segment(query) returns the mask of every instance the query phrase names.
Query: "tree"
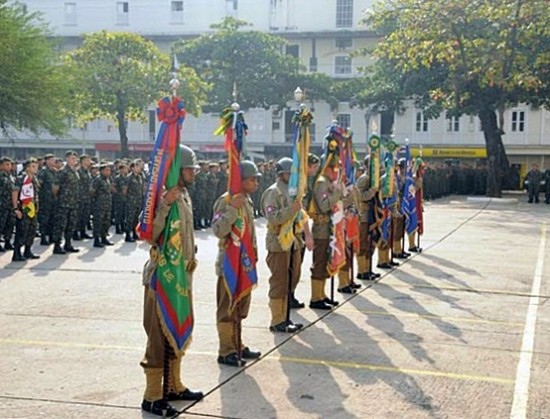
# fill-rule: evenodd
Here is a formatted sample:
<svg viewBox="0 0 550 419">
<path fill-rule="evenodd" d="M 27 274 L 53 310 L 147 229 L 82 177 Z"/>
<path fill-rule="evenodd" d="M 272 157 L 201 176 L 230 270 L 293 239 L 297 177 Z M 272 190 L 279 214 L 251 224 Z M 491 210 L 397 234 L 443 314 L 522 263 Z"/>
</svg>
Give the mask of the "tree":
<svg viewBox="0 0 550 419">
<path fill-rule="evenodd" d="M 549 102 L 550 23 L 547 0 L 414 0 L 387 0 L 379 3 L 364 22 L 381 36 L 381 40 L 372 52 L 385 68 L 391 68 L 406 96 L 415 98 L 416 102 L 436 113 L 444 109 L 449 116 L 477 115 L 480 119 L 488 154 L 488 180 L 487 195 L 495 197 L 501 195 L 503 177 L 508 171 L 509 164 L 502 141 L 504 130 L 503 111 L 508 107 L 521 103 L 548 106 Z"/>
<path fill-rule="evenodd" d="M 58 64 L 54 43 L 48 39 L 49 34 L 47 26 L 41 22 L 38 14 L 28 13 L 21 4 L 8 5 L 6 0 L 0 0 L 0 127 L 5 134 L 10 127 L 17 130 L 28 129 L 35 133 L 45 130 L 54 135 L 63 134 L 65 127 L 64 109 L 67 95 L 62 69 Z"/>
<path fill-rule="evenodd" d="M 102 118 L 109 119 L 116 123 L 119 131 L 122 156 L 128 156 L 128 141 L 126 124 L 128 120 L 145 120 L 145 110 L 162 95 L 170 93 L 170 57 L 159 50 L 152 42 L 132 33 L 111 33 L 103 31 L 86 36 L 82 46 L 67 55 L 66 60 L 69 71 L 74 100 L 74 114 L 80 123 Z M 179 90 L 182 94 L 186 108 L 190 113 L 198 115 L 202 104 L 206 98 L 208 85 L 200 79 L 192 69 L 181 67 L 178 74 L 181 85 Z"/>
<path fill-rule="evenodd" d="M 295 88 L 300 67 L 298 59 L 284 52 L 286 41 L 280 37 L 261 32 L 243 29 L 252 25 L 230 17 L 211 27 L 217 31 L 189 40 L 180 40 L 174 46 L 174 51 L 181 62 L 193 68 L 200 77 L 212 84 L 212 89 L 209 93 L 205 111 L 219 111 L 228 105 L 231 99 L 234 85 L 237 86 L 239 103 L 243 109 L 259 107 L 267 109 L 272 106 L 284 106 L 291 97 Z"/>
</svg>

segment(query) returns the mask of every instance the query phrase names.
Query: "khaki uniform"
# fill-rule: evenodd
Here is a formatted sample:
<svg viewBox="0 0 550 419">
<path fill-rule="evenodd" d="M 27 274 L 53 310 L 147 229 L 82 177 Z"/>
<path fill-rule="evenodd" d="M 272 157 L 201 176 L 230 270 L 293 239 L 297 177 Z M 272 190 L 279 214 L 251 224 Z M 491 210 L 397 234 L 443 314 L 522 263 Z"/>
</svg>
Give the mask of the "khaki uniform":
<svg viewBox="0 0 550 419">
<path fill-rule="evenodd" d="M 147 344 L 145 354 L 141 362 L 147 378 L 147 387 L 144 395 L 144 399 L 151 402 L 162 399 L 162 388 L 163 368 L 166 339 L 161 329 L 160 321 L 157 312 L 156 292 L 149 287 L 150 280 L 157 267 L 156 258 L 152 256 L 145 264 L 143 273 L 144 297 L 143 325 L 147 335 Z M 197 264 L 195 257 L 195 248 L 192 205 L 189 194 L 185 188 L 177 203 L 181 221 L 181 232 L 182 256 L 187 263 L 186 273 L 189 286 L 190 295 L 192 296 L 192 280 L 193 272 Z M 163 232 L 170 207 L 161 200 L 156 210 L 153 228 L 153 240 L 151 254 L 157 252 L 158 239 Z M 169 392 L 184 392 L 186 388 L 181 381 L 180 373 L 182 357 L 175 357 L 173 353 L 170 362 L 170 373 Z M 193 313 L 192 303 L 190 309 Z"/>
<path fill-rule="evenodd" d="M 358 273 L 366 273 L 372 271 L 371 262 L 376 246 L 372 241 L 369 231 L 375 228 L 374 217 L 371 217 L 371 224 L 369 224 L 369 213 L 374 210 L 373 206 L 375 205 L 374 198 L 376 194 L 376 190 L 370 187 L 370 177 L 365 173 L 358 179 L 356 184 L 360 201 L 359 211 L 360 223 L 360 247 L 357 255 L 358 269 Z"/>
<path fill-rule="evenodd" d="M 416 248 L 417 245 L 416 242 L 417 228 L 416 230 L 409 234 L 408 233 L 408 237 L 409 249 Z M 422 178 L 415 178 L 415 191 L 422 193 Z"/>
<path fill-rule="evenodd" d="M 212 225 L 213 232 L 218 239 L 218 254 L 215 268 L 218 279 L 217 284 L 217 326 L 219 338 L 219 355 L 224 357 L 233 353 L 237 353 L 237 336 L 241 336 L 241 321 L 248 316 L 250 306 L 251 298 L 250 294 L 243 298 L 232 312 L 229 311 L 230 303 L 230 296 L 225 286 L 225 280 L 223 274 L 223 262 L 225 251 L 225 245 L 227 237 L 231 232 L 231 228 L 238 218 L 238 210 L 229 204 L 229 195 L 227 191 L 217 199 L 214 206 Z M 248 225 L 256 255 L 250 255 L 257 260 L 257 249 L 254 222 L 254 216 L 253 203 L 248 195 L 241 209 L 243 213 L 244 221 Z M 244 349 L 245 345 L 241 343 L 240 351 Z"/>
<path fill-rule="evenodd" d="M 315 211 L 311 217 L 313 219 L 312 234 L 314 240 L 313 257 L 313 265 L 311 269 L 312 291 L 311 302 L 323 301 L 326 297 L 324 290 L 326 280 L 329 276 L 327 269 L 331 224 L 331 219 L 332 207 L 341 199 L 343 194 L 341 190 L 335 188 L 331 180 L 325 175 L 321 175 L 313 187 L 312 201 Z"/>
<path fill-rule="evenodd" d="M 288 303 L 289 283 L 291 293 L 295 290 L 301 275 L 301 267 L 304 244 L 303 234 L 295 234 L 294 242 L 290 250 L 284 252 L 278 240 L 281 227 L 292 219 L 297 213 L 290 208 L 291 202 L 288 192 L 288 185 L 279 179 L 264 192 L 261 198 L 261 209 L 267 220 L 266 248 L 268 252 L 266 261 L 271 273 L 269 280 L 269 290 L 270 306 L 272 318 L 271 323 L 272 327 L 286 321 L 287 307 Z M 297 226 L 306 219 L 302 219 L 294 222 L 294 232 L 297 233 Z"/>
</svg>

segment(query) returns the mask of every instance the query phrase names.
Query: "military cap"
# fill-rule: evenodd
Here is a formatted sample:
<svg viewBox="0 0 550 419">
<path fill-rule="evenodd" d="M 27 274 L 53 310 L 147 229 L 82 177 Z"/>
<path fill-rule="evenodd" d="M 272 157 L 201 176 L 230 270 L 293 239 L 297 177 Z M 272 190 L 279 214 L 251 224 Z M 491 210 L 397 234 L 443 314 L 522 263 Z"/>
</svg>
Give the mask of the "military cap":
<svg viewBox="0 0 550 419">
<path fill-rule="evenodd" d="M 34 158 L 32 157 L 28 159 L 23 163 L 23 167 L 26 168 L 32 163 L 37 163 L 37 160 Z"/>
<path fill-rule="evenodd" d="M 309 153 L 308 158 L 308 164 L 316 164 L 320 162 L 320 160 L 318 156 L 312 153 Z"/>
<path fill-rule="evenodd" d="M 46 153 L 43 157 L 44 160 L 46 160 L 56 157 L 53 154 L 49 153 L 47 155 Z"/>
<path fill-rule="evenodd" d="M 75 150 L 70 150 L 65 153 L 65 157 L 73 156 L 78 157 L 78 155 Z"/>
<path fill-rule="evenodd" d="M 87 158 L 90 158 L 90 156 L 86 154 L 81 154 L 79 158 L 80 162 L 81 161 Z"/>
<path fill-rule="evenodd" d="M 226 164 L 227 164 L 227 160 L 220 160 L 218 163 L 219 165 Z"/>
<path fill-rule="evenodd" d="M 219 167 L 219 164 L 215 162 L 210 162 L 209 164 L 209 168 L 212 168 Z"/>
<path fill-rule="evenodd" d="M 99 170 L 104 170 L 105 168 L 109 168 L 111 167 L 111 163 L 109 162 L 104 162 L 99 165 Z"/>
<path fill-rule="evenodd" d="M 117 166 L 119 169 L 123 167 L 127 167 L 128 165 L 126 161 L 120 161 L 119 163 L 118 161 L 118 166 Z"/>
<path fill-rule="evenodd" d="M 13 163 L 13 160 L 9 157 L 5 156 L 0 158 L 0 163 L 7 163 L 5 162 Z"/>
</svg>

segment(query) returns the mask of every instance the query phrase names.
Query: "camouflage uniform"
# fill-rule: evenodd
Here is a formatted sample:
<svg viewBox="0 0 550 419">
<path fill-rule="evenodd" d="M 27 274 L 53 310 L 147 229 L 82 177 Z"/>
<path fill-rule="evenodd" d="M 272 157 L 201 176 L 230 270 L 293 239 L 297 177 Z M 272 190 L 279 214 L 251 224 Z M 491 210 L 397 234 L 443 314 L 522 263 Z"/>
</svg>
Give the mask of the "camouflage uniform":
<svg viewBox="0 0 550 419">
<path fill-rule="evenodd" d="M 9 250 L 13 248 L 11 240 L 14 233 L 14 229 L 16 220 L 13 210 L 7 211 L 4 227 L 2 231 L 0 231 L 3 235 L 5 240 L 5 249 Z M 10 194 L 10 198 L 9 208 L 13 207 L 12 206 L 11 199 L 11 192 L 15 184 L 15 178 L 11 172 L 5 174 L 6 178 L 5 181 L 9 186 Z"/>
<path fill-rule="evenodd" d="M 193 198 L 192 196 L 193 208 L 194 220 L 195 228 L 201 229 L 207 227 L 202 223 L 207 216 L 207 209 L 205 196 L 207 195 L 207 173 L 202 171 L 196 175 L 195 181 L 193 187 Z"/>
<path fill-rule="evenodd" d="M 37 176 L 40 187 L 39 191 L 40 209 L 38 216 L 38 221 L 41 238 L 41 244 L 46 245 L 53 241 L 52 239 L 53 231 L 57 209 L 57 199 L 53 192 L 53 186 L 55 182 L 56 174 L 54 170 L 45 166 L 38 172 Z"/>
<path fill-rule="evenodd" d="M 126 213 L 127 207 L 128 177 L 120 173 L 115 176 L 113 184 L 114 184 L 115 193 L 113 195 L 113 201 L 114 218 L 116 229 L 116 234 L 122 234 L 124 228 L 126 224 L 127 212 Z"/>
<path fill-rule="evenodd" d="M 94 179 L 91 184 L 91 192 L 94 202 L 93 211 L 93 234 L 95 240 L 101 239 L 106 240 L 106 239 L 110 225 L 111 207 L 111 184 L 110 179 L 102 174 Z"/>
<path fill-rule="evenodd" d="M 137 233 L 134 231 L 138 223 L 139 215 L 141 210 L 143 197 L 143 188 L 144 188 L 142 175 L 138 174 L 137 175 L 132 173 L 128 177 L 128 191 L 126 205 L 127 203 L 127 215 L 125 229 L 128 241 L 131 233 L 133 241 L 137 239 Z"/>
<path fill-rule="evenodd" d="M 216 174 L 209 172 L 206 177 L 206 209 L 205 207 L 206 215 L 206 226 L 210 227 L 213 214 L 213 206 L 217 198 L 216 194 L 217 190 L 218 180 Z"/>
<path fill-rule="evenodd" d="M 90 190 L 92 178 L 90 170 L 82 168 L 78 168 L 79 178 L 79 208 L 78 215 L 77 230 L 80 234 L 80 238 L 90 238 L 86 232 L 87 227 L 90 220 L 91 208 L 91 199 Z"/>
<path fill-rule="evenodd" d="M 0 171 L 0 233 L 4 232 L 9 218 L 13 217 L 12 196 L 13 184 L 9 174 L 4 171 Z M 0 251 L 4 250 L 0 245 Z"/>
<path fill-rule="evenodd" d="M 228 176 L 226 171 L 224 170 L 220 170 L 216 175 L 218 180 L 217 184 L 215 201 L 220 196 L 226 192 L 227 192 L 228 186 Z"/>
<path fill-rule="evenodd" d="M 54 228 L 52 234 L 52 241 L 59 246 L 63 234 L 66 248 L 70 248 L 73 235 L 76 228 L 79 202 L 78 198 L 79 190 L 79 176 L 77 171 L 66 165 L 63 169 L 56 173 L 55 185 L 59 187 L 57 196 L 58 204 Z"/>
</svg>

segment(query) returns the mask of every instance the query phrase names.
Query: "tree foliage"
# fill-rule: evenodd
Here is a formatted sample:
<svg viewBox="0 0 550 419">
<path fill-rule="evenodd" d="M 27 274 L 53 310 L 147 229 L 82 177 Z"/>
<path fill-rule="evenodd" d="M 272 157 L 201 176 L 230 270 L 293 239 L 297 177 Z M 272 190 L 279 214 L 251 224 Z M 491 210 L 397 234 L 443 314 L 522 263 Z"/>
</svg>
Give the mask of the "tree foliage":
<svg viewBox="0 0 550 419">
<path fill-rule="evenodd" d="M 286 42 L 283 38 L 262 32 L 250 30 L 250 24 L 233 18 L 227 18 L 220 23 L 212 26 L 216 31 L 190 40 L 180 40 L 174 45 L 174 50 L 181 62 L 193 68 L 200 77 L 212 84 L 212 89 L 209 93 L 207 111 L 218 111 L 230 104 L 234 83 L 237 87 L 239 103 L 243 109 L 259 107 L 282 106 L 292 98 L 292 93 L 300 81 L 307 80 L 316 85 L 316 79 L 299 75 L 300 66 L 298 60 L 284 51 Z"/>
<path fill-rule="evenodd" d="M 114 121 L 118 126 L 121 143 L 121 151 L 123 155 L 128 155 L 126 121 L 131 120 L 144 121 L 146 117 L 145 110 L 163 95 L 171 93 L 169 84 L 171 67 L 170 57 L 159 50 L 152 42 L 132 33 L 111 33 L 103 31 L 86 36 L 83 45 L 67 55 L 66 61 L 71 79 L 70 84 L 73 90 L 74 103 L 73 111 L 79 122 L 84 122 L 104 118 Z M 201 80 L 192 69 L 181 67 L 178 74 L 181 84 L 179 92 L 184 99 L 186 110 L 198 116 L 209 86 Z"/>
<path fill-rule="evenodd" d="M 549 105 L 550 17 L 547 0 L 384 0 L 377 4 L 366 20 L 366 24 L 380 35 L 381 41 L 372 52 L 378 59 L 378 68 L 389 70 L 402 97 L 413 97 L 419 106 L 437 114 L 442 110 L 455 117 L 462 114 L 476 115 L 480 118 L 487 146 L 489 161 L 488 195 L 500 196 L 502 175 L 507 171 L 508 163 L 501 137 L 504 133 L 502 115 L 505 108 L 521 103 L 530 103 L 538 106 Z"/>
<path fill-rule="evenodd" d="M 5 0 L 0 1 L 0 126 L 4 132 L 11 128 L 18 130 L 28 129 L 35 133 L 45 130 L 55 135 L 61 135 L 65 129 L 64 109 L 67 95 L 62 69 L 58 64 L 54 44 L 49 39 L 48 29 L 37 14 L 28 13 L 21 4 L 8 5 Z"/>
</svg>

